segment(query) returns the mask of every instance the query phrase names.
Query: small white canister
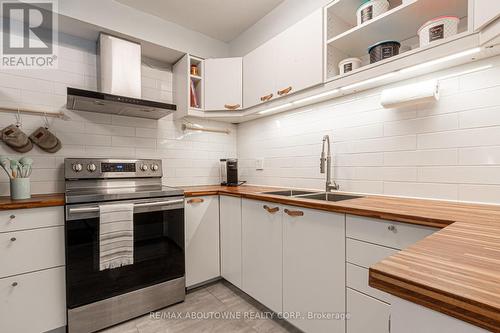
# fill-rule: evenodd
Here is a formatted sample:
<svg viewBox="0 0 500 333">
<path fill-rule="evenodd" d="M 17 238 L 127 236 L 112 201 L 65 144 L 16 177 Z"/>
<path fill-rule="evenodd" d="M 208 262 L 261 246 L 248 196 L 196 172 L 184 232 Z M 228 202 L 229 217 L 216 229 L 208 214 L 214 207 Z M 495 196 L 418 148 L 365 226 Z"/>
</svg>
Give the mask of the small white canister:
<svg viewBox="0 0 500 333">
<path fill-rule="evenodd" d="M 430 44 L 431 42 L 448 38 L 453 36 L 458 33 L 458 25 L 460 21 L 458 17 L 450 16 L 441 16 L 428 21 L 423 25 L 419 28 L 418 32 L 420 44 L 420 47 L 422 47 Z"/>
<path fill-rule="evenodd" d="M 358 58 L 346 58 L 339 63 L 339 71 L 340 75 L 350 72 L 361 67 L 361 60 Z"/>
<path fill-rule="evenodd" d="M 389 1 L 387 0 L 370 0 L 362 5 L 358 8 L 356 13 L 357 17 L 357 25 L 360 25 L 388 11 L 390 6 Z"/>
</svg>

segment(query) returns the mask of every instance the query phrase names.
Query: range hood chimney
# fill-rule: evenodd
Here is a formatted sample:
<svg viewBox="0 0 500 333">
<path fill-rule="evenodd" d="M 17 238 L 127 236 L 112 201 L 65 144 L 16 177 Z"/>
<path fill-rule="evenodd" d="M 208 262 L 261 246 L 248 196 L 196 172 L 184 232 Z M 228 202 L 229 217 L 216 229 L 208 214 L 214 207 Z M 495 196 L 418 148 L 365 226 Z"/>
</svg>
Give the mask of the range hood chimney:
<svg viewBox="0 0 500 333">
<path fill-rule="evenodd" d="M 67 109 L 137 117 L 153 119 L 160 119 L 176 110 L 176 105 L 141 99 L 141 45 L 124 39 L 101 33 L 98 44 L 98 84 L 99 92 L 67 87 Z"/>
</svg>

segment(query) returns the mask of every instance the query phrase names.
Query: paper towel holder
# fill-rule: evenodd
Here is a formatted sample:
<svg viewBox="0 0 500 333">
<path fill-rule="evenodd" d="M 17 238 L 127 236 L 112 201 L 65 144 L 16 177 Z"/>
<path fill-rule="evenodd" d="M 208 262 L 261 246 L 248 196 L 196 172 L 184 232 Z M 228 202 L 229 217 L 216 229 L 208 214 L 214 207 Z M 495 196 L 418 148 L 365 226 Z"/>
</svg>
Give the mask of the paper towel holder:
<svg viewBox="0 0 500 333">
<path fill-rule="evenodd" d="M 423 103 L 435 102 L 439 100 L 440 91 L 439 80 L 434 79 L 406 85 L 394 88 L 386 89 L 382 91 L 380 104 L 385 108 L 398 108 L 410 106 Z"/>
</svg>

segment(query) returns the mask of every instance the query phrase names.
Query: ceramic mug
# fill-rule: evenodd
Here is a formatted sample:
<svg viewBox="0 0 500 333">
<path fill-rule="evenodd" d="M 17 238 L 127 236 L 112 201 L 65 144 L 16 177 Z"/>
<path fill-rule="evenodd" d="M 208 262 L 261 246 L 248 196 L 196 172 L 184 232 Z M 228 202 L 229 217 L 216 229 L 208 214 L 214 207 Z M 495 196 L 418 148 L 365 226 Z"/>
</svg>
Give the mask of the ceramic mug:
<svg viewBox="0 0 500 333">
<path fill-rule="evenodd" d="M 14 200 L 28 199 L 31 197 L 30 188 L 30 178 L 15 178 L 10 180 L 10 188 L 11 198 Z"/>
</svg>

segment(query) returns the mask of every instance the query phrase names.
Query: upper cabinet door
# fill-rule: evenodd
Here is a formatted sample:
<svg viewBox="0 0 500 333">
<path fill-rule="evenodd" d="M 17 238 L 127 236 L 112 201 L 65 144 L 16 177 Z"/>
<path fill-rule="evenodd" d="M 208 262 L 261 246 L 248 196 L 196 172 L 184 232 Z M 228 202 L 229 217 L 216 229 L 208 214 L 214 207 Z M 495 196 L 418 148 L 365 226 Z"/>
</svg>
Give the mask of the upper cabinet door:
<svg viewBox="0 0 500 333">
<path fill-rule="evenodd" d="M 277 61 L 276 66 L 276 89 L 275 94 L 282 96 L 322 83 L 323 77 L 323 36 L 322 10 L 321 8 L 291 27 L 278 36 L 276 38 Z"/>
<path fill-rule="evenodd" d="M 242 87 L 243 82 L 242 61 L 241 57 L 234 58 L 206 59 L 204 64 L 205 76 L 205 111 L 224 110 L 237 110 L 241 109 L 243 104 L 242 97 L 243 92 Z"/>
<path fill-rule="evenodd" d="M 500 16 L 500 1 L 482 0 L 474 0 L 474 31 L 480 30 Z"/>
<path fill-rule="evenodd" d="M 244 99 L 243 103 L 245 108 L 251 107 L 271 99 L 275 98 L 276 94 L 275 89 L 275 54 L 276 45 L 272 40 L 267 42 L 243 57 L 243 77 Z"/>
</svg>

